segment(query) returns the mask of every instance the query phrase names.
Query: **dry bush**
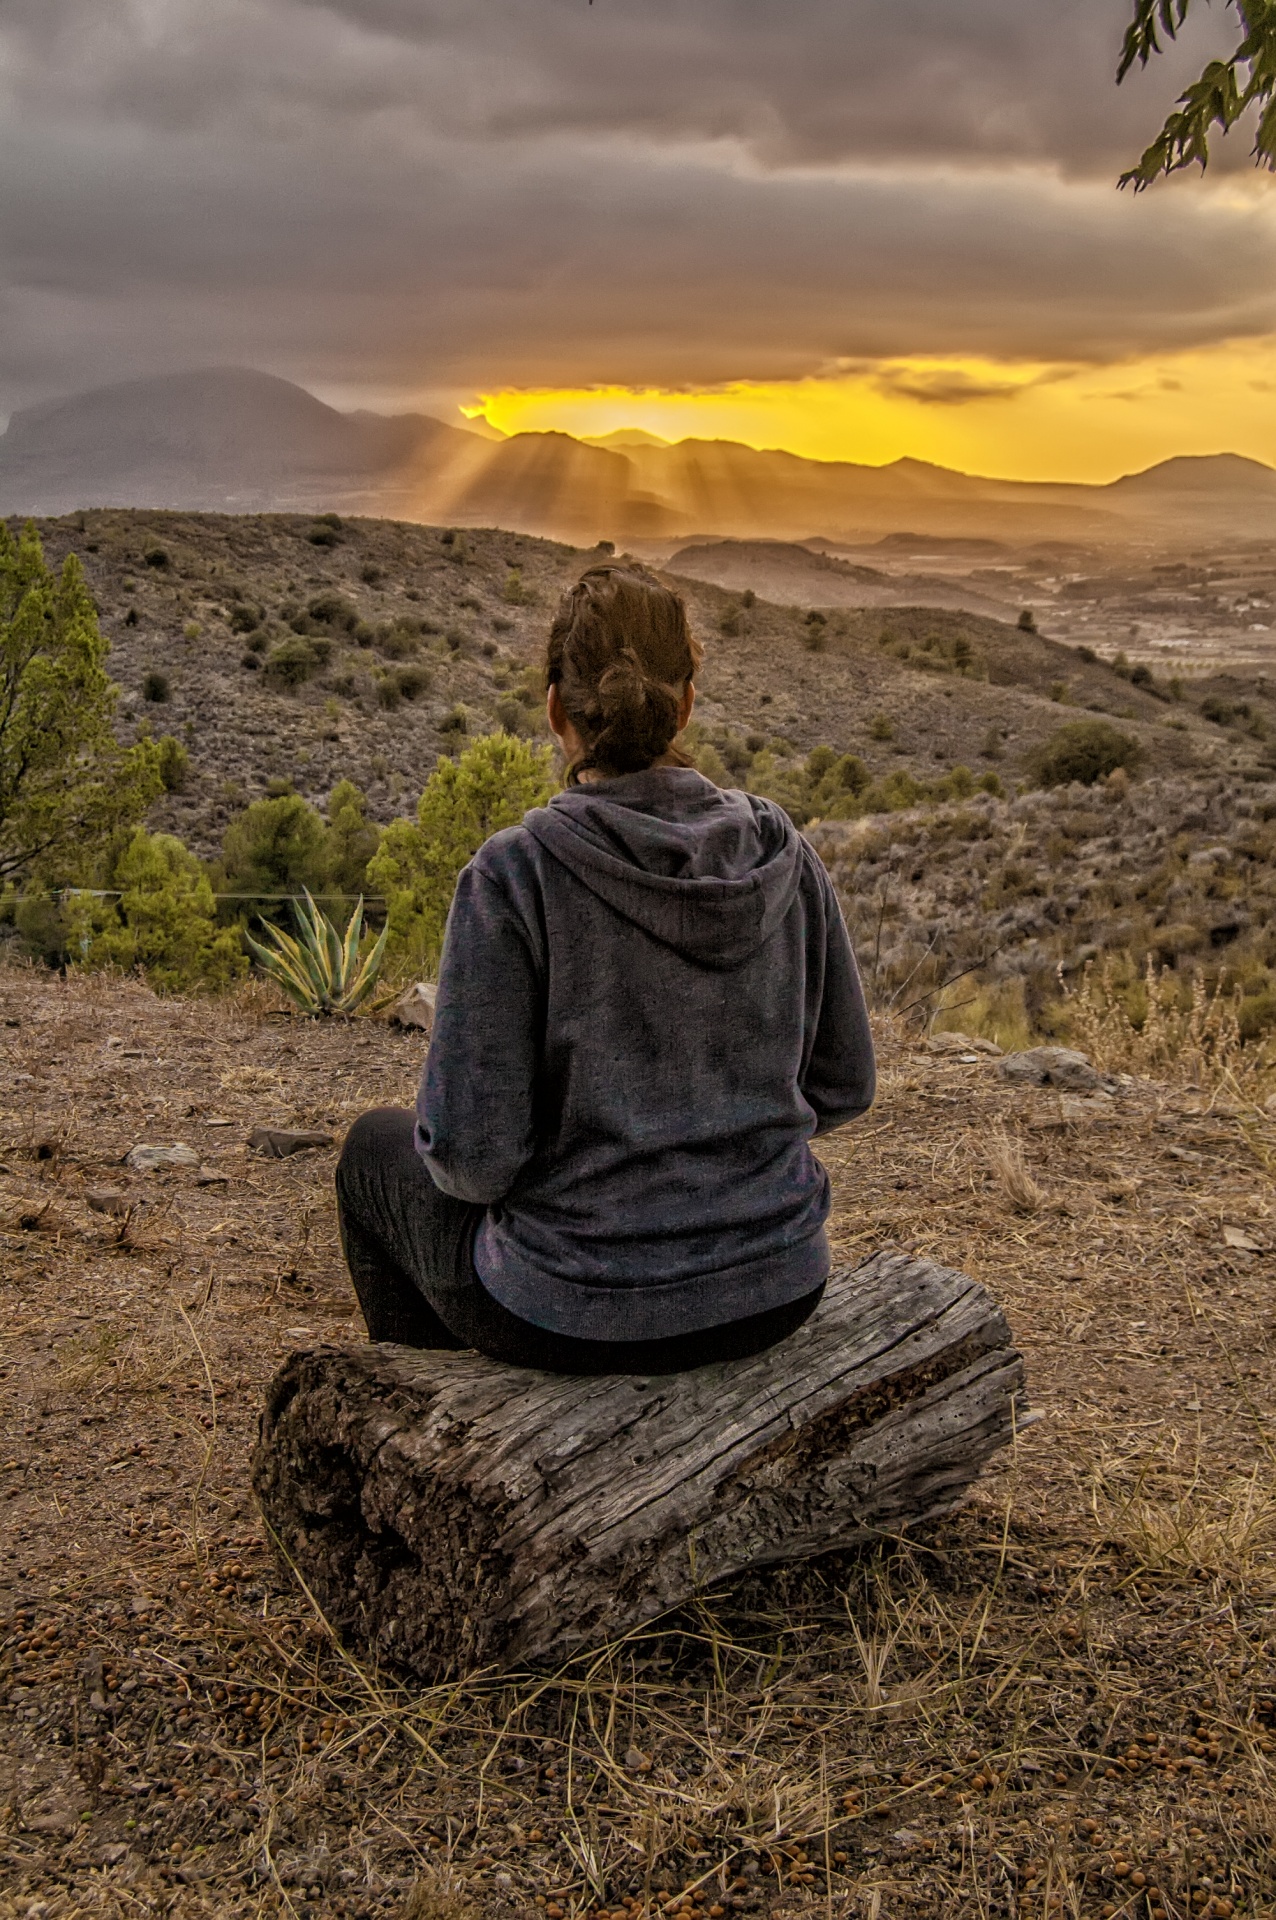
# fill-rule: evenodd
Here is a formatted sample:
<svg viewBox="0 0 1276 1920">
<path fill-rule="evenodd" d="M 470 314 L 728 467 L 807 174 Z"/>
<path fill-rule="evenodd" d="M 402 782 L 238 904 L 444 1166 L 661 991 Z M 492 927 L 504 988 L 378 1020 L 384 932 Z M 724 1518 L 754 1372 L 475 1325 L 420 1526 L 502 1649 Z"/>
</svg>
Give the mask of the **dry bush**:
<svg viewBox="0 0 1276 1920">
<path fill-rule="evenodd" d="M 1213 1093 L 1226 1087 L 1256 1099 L 1270 1080 L 1274 1068 L 1270 1043 L 1244 1047 L 1239 1025 L 1240 989 L 1225 993 L 1221 982 L 1211 993 L 1199 971 L 1194 974 L 1185 1004 L 1182 978 L 1170 969 L 1156 966 L 1149 955 L 1140 989 L 1132 995 L 1121 979 L 1120 965 L 1109 955 L 1098 969 L 1088 963 L 1076 989 L 1063 989 L 1071 1036 L 1101 1070 L 1182 1085 L 1192 1085 Z"/>
</svg>

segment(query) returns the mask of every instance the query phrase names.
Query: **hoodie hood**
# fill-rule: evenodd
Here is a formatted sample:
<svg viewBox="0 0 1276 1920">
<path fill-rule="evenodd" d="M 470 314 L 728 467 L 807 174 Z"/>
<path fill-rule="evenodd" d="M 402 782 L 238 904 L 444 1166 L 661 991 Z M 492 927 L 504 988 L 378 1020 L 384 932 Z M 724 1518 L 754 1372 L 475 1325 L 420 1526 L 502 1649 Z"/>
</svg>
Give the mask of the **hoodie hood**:
<svg viewBox="0 0 1276 1920">
<path fill-rule="evenodd" d="M 802 842 L 785 813 L 772 802 L 753 795 L 719 789 L 693 769 L 654 769 L 569 789 L 524 816 L 523 825 L 546 851 L 618 914 L 698 965 L 726 971 L 745 962 L 782 922 L 798 890 L 802 864 Z"/>
</svg>

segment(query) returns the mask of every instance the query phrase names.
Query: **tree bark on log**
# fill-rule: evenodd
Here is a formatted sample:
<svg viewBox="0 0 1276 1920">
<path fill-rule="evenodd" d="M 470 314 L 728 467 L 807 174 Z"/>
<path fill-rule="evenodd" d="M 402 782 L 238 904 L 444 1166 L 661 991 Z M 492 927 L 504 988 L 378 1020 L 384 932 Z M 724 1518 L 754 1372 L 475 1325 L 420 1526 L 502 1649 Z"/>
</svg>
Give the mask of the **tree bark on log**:
<svg viewBox="0 0 1276 1920">
<path fill-rule="evenodd" d="M 481 1666 L 554 1662 L 613 1637 L 746 1570 L 843 1547 L 951 1511 L 988 1458 L 1027 1423 L 1023 1368 L 1004 1317 L 982 1287 L 961 1273 L 889 1249 L 833 1274 L 816 1315 L 778 1347 L 756 1357 L 675 1376 L 568 1377 L 511 1369 L 472 1352 L 423 1351 L 387 1345 L 295 1353 L 269 1388 L 252 1469 L 257 1498 L 280 1548 L 337 1629 L 430 1681 Z"/>
</svg>

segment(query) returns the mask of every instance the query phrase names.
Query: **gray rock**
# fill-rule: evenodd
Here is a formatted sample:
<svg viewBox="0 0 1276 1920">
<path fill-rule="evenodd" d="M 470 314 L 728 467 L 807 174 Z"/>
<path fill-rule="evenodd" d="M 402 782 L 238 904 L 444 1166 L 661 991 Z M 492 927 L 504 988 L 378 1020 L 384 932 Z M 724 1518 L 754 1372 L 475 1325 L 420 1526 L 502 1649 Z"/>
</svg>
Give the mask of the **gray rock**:
<svg viewBox="0 0 1276 1920">
<path fill-rule="evenodd" d="M 125 1164 L 138 1171 L 152 1171 L 172 1168 L 199 1166 L 199 1156 L 195 1150 L 184 1144 L 165 1146 L 138 1143 L 125 1154 Z"/>
<path fill-rule="evenodd" d="M 130 1203 L 126 1195 L 114 1189 L 94 1189 L 87 1192 L 85 1197 L 89 1208 L 95 1212 L 117 1217 L 123 1216 L 129 1211 Z"/>
<path fill-rule="evenodd" d="M 927 1048 L 932 1054 L 947 1055 L 978 1054 L 991 1058 L 1000 1057 L 1003 1051 L 995 1042 L 982 1037 L 971 1037 L 960 1031 L 933 1033 L 927 1040 Z"/>
<path fill-rule="evenodd" d="M 999 1063 L 998 1072 L 1009 1084 L 1023 1086 L 1051 1086 L 1073 1091 L 1093 1091 L 1105 1085 L 1104 1078 L 1081 1052 L 1057 1046 L 1044 1046 L 1006 1055 Z"/>
<path fill-rule="evenodd" d="M 266 1157 L 281 1158 L 300 1152 L 327 1147 L 333 1144 L 332 1137 L 322 1132 L 306 1130 L 291 1130 L 263 1127 L 256 1127 L 250 1133 L 247 1144 L 251 1150 Z"/>
<path fill-rule="evenodd" d="M 393 1023 L 405 1028 L 418 1029 L 428 1035 L 432 1030 L 438 988 L 434 983 L 416 982 L 407 989 L 392 1006 L 387 1017 Z"/>
</svg>

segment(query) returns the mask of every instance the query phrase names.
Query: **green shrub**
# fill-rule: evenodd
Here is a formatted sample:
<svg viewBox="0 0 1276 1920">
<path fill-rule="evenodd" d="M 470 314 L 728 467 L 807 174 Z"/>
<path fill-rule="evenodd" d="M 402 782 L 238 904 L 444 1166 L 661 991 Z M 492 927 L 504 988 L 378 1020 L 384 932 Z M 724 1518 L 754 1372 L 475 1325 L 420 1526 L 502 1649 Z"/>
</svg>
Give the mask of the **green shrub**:
<svg viewBox="0 0 1276 1920">
<path fill-rule="evenodd" d="M 164 790 L 171 793 L 184 792 L 189 772 L 189 752 L 174 736 L 165 735 L 157 743 L 157 767 Z"/>
<path fill-rule="evenodd" d="M 710 742 L 705 741 L 696 747 L 692 756 L 697 770 L 707 779 L 720 787 L 729 786 L 730 774 L 717 748 Z"/>
<path fill-rule="evenodd" d="M 251 650 L 245 652 L 241 657 L 241 668 L 251 671 L 256 671 L 260 669 L 262 662 L 259 656 Z"/>
<path fill-rule="evenodd" d="M 1217 695 L 1208 695 L 1202 702 L 1200 710 L 1203 717 L 1220 726 L 1228 726 L 1236 716 L 1237 709 Z"/>
<path fill-rule="evenodd" d="M 895 727 L 889 716 L 884 712 L 878 712 L 872 719 L 869 729 L 870 737 L 876 741 L 885 742 L 892 740 L 895 735 Z"/>
<path fill-rule="evenodd" d="M 261 624 L 262 612 L 245 604 L 239 604 L 232 608 L 228 622 L 231 632 L 239 634 L 251 633 Z"/>
<path fill-rule="evenodd" d="M 362 791 L 350 780 L 341 780 L 332 790 L 327 804 L 328 826 L 321 857 L 325 888 L 328 893 L 353 897 L 368 891 L 367 867 L 379 844 L 381 830 L 366 818 L 366 800 Z"/>
<path fill-rule="evenodd" d="M 826 616 L 817 610 L 811 610 L 805 616 L 802 636 L 803 644 L 810 652 L 821 652 L 826 644 Z"/>
<path fill-rule="evenodd" d="M 400 666 L 396 671 L 394 677 L 403 700 L 414 701 L 432 685 L 432 676 L 428 668 L 418 665 Z"/>
<path fill-rule="evenodd" d="M 437 964 L 447 914 L 460 870 L 492 833 L 518 822 L 530 807 L 544 804 L 551 791 L 551 751 L 499 732 L 476 739 L 456 760 L 443 756 L 421 795 L 415 821 L 400 818 L 387 827 L 368 869 L 368 884 L 386 899 L 390 932 L 389 955 L 402 969 L 426 970 Z"/>
<path fill-rule="evenodd" d="M 156 990 L 174 992 L 225 988 L 246 972 L 247 964 L 234 929 L 217 927 L 212 886 L 202 863 L 175 837 L 163 834 L 152 835 L 137 827 L 109 872 L 111 886 L 121 889 L 118 901 L 98 900 L 88 909 L 88 895 L 70 909 L 80 919 L 79 938 L 83 965 L 89 968 L 118 967 L 126 971 L 141 969 Z"/>
<path fill-rule="evenodd" d="M 311 619 L 322 625 L 348 632 L 353 631 L 359 620 L 358 609 L 354 604 L 339 593 L 331 592 L 316 596 L 308 604 L 307 611 Z"/>
<path fill-rule="evenodd" d="M 378 703 L 386 712 L 395 710 L 401 705 L 403 696 L 397 676 L 391 672 L 377 675 L 375 686 Z"/>
<path fill-rule="evenodd" d="M 832 748 L 826 745 L 821 745 L 813 749 L 806 757 L 805 770 L 807 778 L 813 783 L 819 782 L 837 762 L 837 756 Z"/>
<path fill-rule="evenodd" d="M 1135 738 L 1102 720 L 1090 719 L 1070 722 L 1056 730 L 1031 756 L 1030 767 L 1038 786 L 1049 787 L 1076 782 L 1089 785 L 1106 778 L 1119 767 L 1131 772 L 1136 770 L 1143 757 L 1142 747 Z"/>
<path fill-rule="evenodd" d="M 360 578 L 363 583 L 372 587 L 378 586 L 384 578 L 383 570 L 374 563 L 365 563 L 360 569 Z"/>
<path fill-rule="evenodd" d="M 1132 684 L 1146 690 L 1153 690 L 1155 686 L 1154 676 L 1147 664 L 1139 663 L 1131 668 L 1129 677 Z"/>
<path fill-rule="evenodd" d="M 1099 658 L 1095 649 L 1085 644 L 1078 644 L 1074 650 L 1078 658 L 1088 663 L 1097 663 Z"/>
<path fill-rule="evenodd" d="M 528 600 L 528 594 L 523 582 L 521 568 L 512 565 L 508 571 L 501 598 L 509 605 L 522 605 Z"/>
<path fill-rule="evenodd" d="M 737 606 L 728 606 L 722 613 L 718 622 L 718 631 L 726 637 L 738 637 L 743 630 L 744 623 L 741 609 Z"/>
<path fill-rule="evenodd" d="M 1242 1041 L 1251 1041 L 1262 1038 L 1276 1028 L 1276 988 L 1269 987 L 1242 999 L 1238 1015 L 1240 1034 Z"/>
<path fill-rule="evenodd" d="M 168 675 L 161 670 L 151 669 L 144 674 L 141 685 L 142 696 L 147 702 L 159 704 L 167 703 L 171 696 L 171 688 Z"/>
<path fill-rule="evenodd" d="M 1034 633 L 1038 630 L 1033 609 L 1025 607 L 1020 611 L 1017 621 L 1017 627 L 1021 632 Z"/>
<path fill-rule="evenodd" d="M 334 548 L 340 544 L 337 531 L 328 524 L 320 523 L 312 527 L 305 537 L 314 547 Z"/>
<path fill-rule="evenodd" d="M 328 844 L 325 824 L 318 812 L 296 793 L 286 793 L 254 802 L 227 825 L 217 872 L 219 891 L 247 896 L 244 903 L 281 894 L 297 895 L 306 887 L 322 893 L 327 877 Z"/>
<path fill-rule="evenodd" d="M 468 731 L 469 719 L 467 710 L 463 704 L 458 702 L 441 718 L 438 724 L 440 733 L 445 734 L 465 735 Z"/>
<path fill-rule="evenodd" d="M 417 653 L 420 647 L 414 625 L 399 621 L 382 625 L 376 630 L 374 643 L 378 651 L 390 659 L 401 659 Z"/>
<path fill-rule="evenodd" d="M 0 884 L 18 878 L 56 884 L 81 877 L 120 830 L 134 825 L 161 788 L 154 744 L 147 739 L 124 751 L 115 740 L 111 724 L 118 691 L 106 673 L 107 648 L 78 563 L 71 555 L 57 577 L 48 568 L 33 524 L 16 541 L 0 519 Z"/>
<path fill-rule="evenodd" d="M 267 678 L 274 686 L 284 690 L 295 690 L 312 678 L 321 665 L 320 652 L 309 639 L 298 635 L 275 647 L 264 660 L 264 671 Z"/>
<path fill-rule="evenodd" d="M 495 704 L 495 717 L 499 725 L 506 733 L 517 734 L 527 725 L 527 710 L 519 700 L 511 696 L 505 696 Z"/>
<path fill-rule="evenodd" d="M 159 571 L 167 571 L 171 563 L 169 553 L 158 545 L 145 550 L 143 557 L 145 565 L 149 568 Z"/>
</svg>

